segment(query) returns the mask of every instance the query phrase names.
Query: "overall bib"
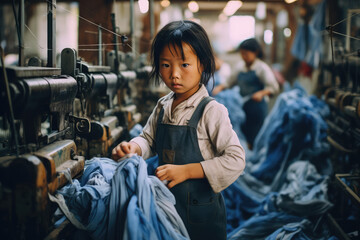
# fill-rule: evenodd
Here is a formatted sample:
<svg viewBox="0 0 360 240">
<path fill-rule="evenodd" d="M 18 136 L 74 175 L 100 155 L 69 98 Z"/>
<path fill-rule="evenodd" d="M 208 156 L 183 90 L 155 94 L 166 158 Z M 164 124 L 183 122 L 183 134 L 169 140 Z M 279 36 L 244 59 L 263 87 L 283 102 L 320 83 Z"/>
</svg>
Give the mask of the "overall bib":
<svg viewBox="0 0 360 240">
<path fill-rule="evenodd" d="M 268 107 L 267 103 L 263 97 L 262 102 L 256 102 L 251 99 L 244 103 L 243 108 L 246 115 L 246 119 L 245 123 L 241 127 L 243 132 L 248 142 L 253 145 L 255 139 L 257 134 L 262 126 L 265 119 L 268 111 Z M 264 85 L 256 75 L 254 71 L 250 71 L 244 72 L 239 73 L 238 78 L 238 85 L 240 88 L 240 93 L 243 97 L 251 95 L 260 90 L 264 90 Z"/>
<path fill-rule="evenodd" d="M 207 240 L 212 239 L 217 240 L 226 239 L 226 211 L 223 198 L 221 193 L 214 193 L 207 180 L 208 179 L 190 179 L 177 185 L 170 189 L 176 199 L 176 203 L 175 207 L 185 225 L 192 240 Z M 199 148 L 197 134 L 197 128 L 198 122 L 201 117 L 206 104 L 214 98 L 208 97 L 203 99 L 195 110 L 187 125 L 171 125 L 162 123 L 164 113 L 164 109 L 161 110 L 158 118 L 155 142 L 155 149 L 159 157 L 159 165 L 168 164 L 172 164 L 181 165 L 191 163 L 199 163 L 204 160 Z"/>
</svg>

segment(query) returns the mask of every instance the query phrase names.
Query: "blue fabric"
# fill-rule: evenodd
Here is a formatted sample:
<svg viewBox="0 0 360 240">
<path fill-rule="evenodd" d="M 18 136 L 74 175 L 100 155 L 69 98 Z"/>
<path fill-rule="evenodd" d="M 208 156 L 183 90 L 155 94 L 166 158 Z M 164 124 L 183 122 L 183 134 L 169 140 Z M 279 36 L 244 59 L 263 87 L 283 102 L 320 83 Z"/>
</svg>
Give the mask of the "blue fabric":
<svg viewBox="0 0 360 240">
<path fill-rule="evenodd" d="M 283 213 L 277 212 L 273 212 L 266 215 L 255 215 L 245 222 L 227 236 L 229 240 L 246 239 L 256 240 L 264 239 L 276 230 L 286 224 L 290 222 L 297 222 L 303 219 L 300 217 L 294 216 Z"/>
<path fill-rule="evenodd" d="M 328 150 L 328 144 L 326 139 L 327 125 L 321 114 L 329 113 L 327 105 L 319 103 L 321 101 L 314 98 L 309 98 L 305 92 L 295 88 L 294 90 L 280 94 L 272 110 L 269 114 L 264 123 L 255 140 L 253 153 L 247 160 L 247 171 L 251 173 L 254 177 L 268 184 L 276 179 L 281 177 L 281 173 L 278 170 L 284 171 L 292 161 L 296 160 L 307 152 L 312 152 L 313 155 L 318 155 Z M 278 191 L 278 184 L 273 184 L 273 191 Z M 325 107 L 326 110 L 320 109 Z"/>
<path fill-rule="evenodd" d="M 130 138 L 131 139 L 140 135 L 143 129 L 142 125 L 138 124 L 135 124 L 129 132 Z"/>
<path fill-rule="evenodd" d="M 221 82 L 221 78 L 219 72 L 217 71 L 215 71 L 214 76 L 215 77 L 211 78 L 206 86 L 206 88 L 210 96 L 212 96 L 212 92 L 214 88 L 214 87 L 218 86 Z"/>
<path fill-rule="evenodd" d="M 327 212 L 332 206 L 327 197 L 328 176 L 320 173 L 312 163 L 312 159 L 322 168 L 327 168 L 330 163 L 327 159 L 318 158 L 330 149 L 326 139 L 327 126 L 324 120 L 329 114 L 329 109 L 324 102 L 312 96 L 307 96 L 306 91 L 300 87 L 295 87 L 279 95 L 275 104 L 265 121 L 254 143 L 254 150 L 247 154 L 247 166 L 244 174 L 239 177 L 232 185 L 223 191 L 227 209 L 227 217 L 228 223 L 227 228 L 229 239 L 263 239 L 290 222 L 298 224 L 308 217 L 314 218 Z M 310 236 L 309 233 L 304 234 L 302 227 L 296 234 L 287 236 L 297 237 Z M 325 233 L 320 239 L 327 239 L 330 235 Z M 258 224 L 254 223 L 260 220 Z"/>
<path fill-rule="evenodd" d="M 65 198 L 68 208 L 75 216 L 86 228 L 86 232 L 94 239 L 188 239 L 188 234 L 182 221 L 174 208 L 175 198 L 162 182 L 157 178 L 153 176 L 148 176 L 146 163 L 141 157 L 134 155 L 118 163 L 108 158 L 96 158 L 86 161 L 85 171 L 80 180 L 75 179 L 72 184 L 67 185 L 58 191 Z"/>
<path fill-rule="evenodd" d="M 148 175 L 155 175 L 155 171 L 159 164 L 159 160 L 158 155 L 156 155 L 147 159 L 146 158 L 147 168 Z"/>
<path fill-rule="evenodd" d="M 313 230 L 314 226 L 311 222 L 305 219 L 304 220 L 300 222 L 290 223 L 287 224 L 277 230 L 265 239 L 266 240 L 306 240 L 319 239 L 319 237 L 313 234 Z M 335 240 L 339 238 L 333 237 L 332 237 L 328 239 L 330 239 Z"/>
<path fill-rule="evenodd" d="M 299 23 L 297 27 L 297 31 L 295 37 L 291 50 L 291 54 L 300 60 L 304 61 L 314 68 L 318 68 L 320 61 L 323 56 L 322 35 L 322 31 L 325 30 L 326 3 L 326 0 L 324 0 L 317 5 L 311 20 L 308 25 L 303 23 Z"/>
</svg>

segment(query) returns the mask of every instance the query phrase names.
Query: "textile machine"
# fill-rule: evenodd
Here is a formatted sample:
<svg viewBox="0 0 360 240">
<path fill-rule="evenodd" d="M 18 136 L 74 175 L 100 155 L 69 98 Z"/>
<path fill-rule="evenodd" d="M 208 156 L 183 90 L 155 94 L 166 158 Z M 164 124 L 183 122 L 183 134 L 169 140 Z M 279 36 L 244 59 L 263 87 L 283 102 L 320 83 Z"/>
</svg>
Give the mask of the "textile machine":
<svg viewBox="0 0 360 240">
<path fill-rule="evenodd" d="M 48 62 L 51 67 L 40 67 L 36 59 L 30 59 L 27 67 L 22 65 L 10 67 L 1 62 L 0 95 L 0 234 L 2 239 L 60 239 L 68 227 L 64 225 L 58 229 L 53 228 L 53 218 L 57 205 L 49 200 L 48 194 L 54 194 L 56 190 L 68 183 L 69 177 L 74 178 L 81 176 L 84 169 L 85 160 L 97 156 L 109 157 L 113 147 L 121 141 L 127 139 L 131 128 L 142 119 L 133 100 L 138 96 L 133 95 L 132 88 L 135 81 L 143 81 L 148 78 L 149 68 L 142 64 L 136 64 L 134 57 L 128 56 L 125 61 L 130 65 L 124 65 L 124 59 L 118 58 L 124 54 L 116 50 L 109 54 L 107 62 L 108 66 L 92 66 L 78 59 L 76 50 L 66 47 L 61 53 L 61 68 L 55 68 L 54 53 L 48 53 Z M 51 16 L 48 20 L 48 43 L 54 41 L 55 30 L 51 27 L 54 23 Z M 52 10 L 52 4 L 49 0 L 49 5 Z M 56 49 L 54 45 L 48 49 Z M 19 58 L 23 57 L 19 52 Z"/>
<path fill-rule="evenodd" d="M 330 215 L 329 213 L 327 217 L 330 224 L 335 227 L 332 230 L 344 239 L 353 239 L 348 236 L 354 235 L 354 240 L 359 233 L 359 226 L 357 220 L 360 213 L 360 194 L 359 190 L 360 178 L 360 165 L 359 161 L 360 153 L 360 91 L 359 84 L 360 74 L 359 70 L 360 66 L 360 51 L 358 50 L 356 56 L 344 56 L 343 59 L 330 63 L 324 65 L 324 70 L 332 73 L 331 78 L 332 85 L 324 91 L 325 102 L 330 106 L 330 115 L 327 120 L 328 128 L 328 141 L 332 147 L 331 155 L 334 174 L 333 183 L 330 188 L 331 195 L 336 206 Z"/>
<path fill-rule="evenodd" d="M 74 49 L 67 48 L 61 52 L 61 68 L 33 67 L 4 67 L 2 84 L 0 102 L 1 107 L 0 114 L 1 129 L 0 134 L 0 233 L 7 239 L 42 239 L 48 234 L 52 226 L 52 218 L 55 208 L 54 204 L 49 201 L 48 194 L 52 194 L 68 182 L 65 174 L 70 173 L 72 178 L 80 176 L 84 168 L 85 159 L 89 159 L 95 156 L 109 157 L 113 146 L 127 138 L 129 130 L 141 120 L 141 115 L 129 96 L 129 82 L 134 81 L 138 77 L 136 71 L 128 70 L 121 71 L 117 74 L 111 71 L 109 66 L 91 66 L 78 60 Z M 147 76 L 146 72 L 140 71 L 141 76 Z"/>
</svg>

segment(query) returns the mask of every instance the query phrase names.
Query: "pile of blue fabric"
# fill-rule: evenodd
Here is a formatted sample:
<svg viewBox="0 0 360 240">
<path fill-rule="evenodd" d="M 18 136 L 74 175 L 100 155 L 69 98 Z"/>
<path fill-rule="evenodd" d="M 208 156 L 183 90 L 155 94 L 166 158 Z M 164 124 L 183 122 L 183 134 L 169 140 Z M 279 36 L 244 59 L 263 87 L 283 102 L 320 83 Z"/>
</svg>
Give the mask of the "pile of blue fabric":
<svg viewBox="0 0 360 240">
<path fill-rule="evenodd" d="M 227 222 L 228 239 L 334 239 L 326 228 L 313 229 L 332 206 L 327 197 L 327 190 L 331 165 L 329 159 L 320 157 L 330 149 L 326 139 L 327 124 L 324 120 L 329 113 L 329 109 L 324 102 L 313 96 L 309 97 L 303 89 L 297 88 L 280 94 L 272 110 L 267 117 L 255 141 L 253 151 L 247 149 L 246 155 L 247 163 L 245 171 L 232 185 L 223 191 L 227 210 Z M 229 110 L 230 115 L 234 112 Z"/>
<path fill-rule="evenodd" d="M 78 180 L 74 180 L 69 184 L 58 191 L 54 201 L 58 202 L 61 209 L 69 220 L 82 231 L 77 232 L 76 239 L 82 238 L 89 239 L 132 239 L 136 240 L 141 239 L 189 239 L 187 231 L 182 221 L 175 208 L 175 199 L 173 195 L 161 181 L 154 176 L 148 176 L 147 171 L 147 164 L 142 158 L 136 155 L 128 156 L 124 161 L 116 162 L 107 158 L 95 158 L 86 161 L 86 167 L 83 176 Z"/>
</svg>

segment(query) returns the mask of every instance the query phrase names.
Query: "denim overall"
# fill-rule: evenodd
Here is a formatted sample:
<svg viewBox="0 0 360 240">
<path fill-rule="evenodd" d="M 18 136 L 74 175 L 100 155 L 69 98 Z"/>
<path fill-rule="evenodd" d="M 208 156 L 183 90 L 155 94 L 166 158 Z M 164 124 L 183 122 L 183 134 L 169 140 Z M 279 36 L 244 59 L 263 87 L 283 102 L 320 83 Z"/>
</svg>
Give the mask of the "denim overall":
<svg viewBox="0 0 360 240">
<path fill-rule="evenodd" d="M 262 126 L 265 119 L 268 111 L 268 107 L 267 103 L 263 97 L 262 102 L 256 102 L 251 99 L 243 104 L 243 109 L 246 115 L 246 120 L 242 127 L 242 130 L 248 142 L 253 145 L 255 139 L 257 134 Z M 243 72 L 239 73 L 238 78 L 238 85 L 240 88 L 240 93 L 242 97 L 248 96 L 253 94 L 258 91 L 264 89 L 264 85 L 255 73 L 255 71 L 249 71 L 247 72 Z"/>
<path fill-rule="evenodd" d="M 212 239 L 217 240 L 226 239 L 226 211 L 223 198 L 221 193 L 214 193 L 206 178 L 202 179 L 190 179 L 177 185 L 170 189 L 176 199 L 176 203 L 175 207 L 185 225 L 192 240 L 207 240 Z M 164 113 L 164 109 L 161 110 L 158 118 L 155 142 L 156 142 L 155 149 L 159 157 L 159 165 L 168 164 L 172 164 L 181 165 L 191 163 L 199 163 L 204 160 L 199 148 L 197 134 L 197 128 L 198 122 L 202 115 L 204 109 L 207 103 L 214 99 L 210 97 L 207 97 L 203 99 L 195 110 L 187 125 L 171 125 L 162 123 Z"/>
</svg>

